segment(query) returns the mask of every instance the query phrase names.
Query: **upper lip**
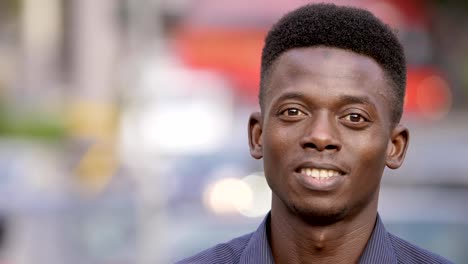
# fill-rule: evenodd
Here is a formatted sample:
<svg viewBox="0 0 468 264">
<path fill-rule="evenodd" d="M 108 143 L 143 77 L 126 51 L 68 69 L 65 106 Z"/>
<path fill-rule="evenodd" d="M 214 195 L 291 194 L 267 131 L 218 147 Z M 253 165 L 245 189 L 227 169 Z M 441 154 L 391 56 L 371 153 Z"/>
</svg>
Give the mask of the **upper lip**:
<svg viewBox="0 0 468 264">
<path fill-rule="evenodd" d="M 320 169 L 333 170 L 338 171 L 341 175 L 347 174 L 347 170 L 338 165 L 333 164 L 329 163 L 323 163 L 308 161 L 302 163 L 298 166 L 296 167 L 295 171 L 298 172 L 302 169 L 305 168 L 311 168 Z"/>
</svg>

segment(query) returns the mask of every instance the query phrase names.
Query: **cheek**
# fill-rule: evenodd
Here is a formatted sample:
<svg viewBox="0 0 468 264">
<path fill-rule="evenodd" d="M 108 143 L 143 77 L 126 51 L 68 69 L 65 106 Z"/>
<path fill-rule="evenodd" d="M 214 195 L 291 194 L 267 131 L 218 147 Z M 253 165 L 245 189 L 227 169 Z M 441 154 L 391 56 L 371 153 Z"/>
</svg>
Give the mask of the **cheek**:
<svg viewBox="0 0 468 264">
<path fill-rule="evenodd" d="M 274 126 L 269 126 L 265 131 L 263 135 L 263 140 L 264 158 L 270 157 L 275 158 L 281 160 L 285 157 L 287 152 L 294 146 L 295 139 L 293 138 L 294 134 L 287 129 L 280 129 Z"/>
<path fill-rule="evenodd" d="M 265 174 L 270 185 L 274 189 L 271 185 L 280 184 L 277 186 L 285 186 L 285 181 L 287 181 L 286 175 L 288 174 L 290 169 L 289 162 L 294 156 L 295 147 L 297 144 L 293 138 L 294 134 L 288 133 L 288 130 L 283 128 L 281 129 L 270 125 L 263 133 L 263 159 Z"/>
<path fill-rule="evenodd" d="M 354 154 L 350 156 L 353 158 L 352 163 L 355 164 L 360 164 L 355 168 L 355 172 L 362 176 L 360 177 L 360 181 L 365 181 L 369 183 L 374 182 L 379 182 L 386 163 L 387 143 L 386 139 L 381 139 L 381 137 L 375 136 L 372 141 L 368 139 L 356 140 L 352 143 L 360 147 L 354 148 Z"/>
</svg>

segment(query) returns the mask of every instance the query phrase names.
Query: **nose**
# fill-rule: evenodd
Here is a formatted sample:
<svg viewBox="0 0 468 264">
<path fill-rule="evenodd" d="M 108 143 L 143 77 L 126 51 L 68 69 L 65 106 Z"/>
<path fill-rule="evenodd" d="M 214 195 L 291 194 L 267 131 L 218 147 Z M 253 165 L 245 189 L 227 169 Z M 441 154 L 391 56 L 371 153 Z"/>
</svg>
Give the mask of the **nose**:
<svg viewBox="0 0 468 264">
<path fill-rule="evenodd" d="M 321 113 L 310 119 L 311 121 L 308 123 L 303 136 L 300 141 L 302 148 L 307 149 L 315 149 L 318 151 L 339 151 L 342 146 L 340 142 L 338 133 L 336 125 L 333 119 L 328 116 L 327 113 Z"/>
</svg>

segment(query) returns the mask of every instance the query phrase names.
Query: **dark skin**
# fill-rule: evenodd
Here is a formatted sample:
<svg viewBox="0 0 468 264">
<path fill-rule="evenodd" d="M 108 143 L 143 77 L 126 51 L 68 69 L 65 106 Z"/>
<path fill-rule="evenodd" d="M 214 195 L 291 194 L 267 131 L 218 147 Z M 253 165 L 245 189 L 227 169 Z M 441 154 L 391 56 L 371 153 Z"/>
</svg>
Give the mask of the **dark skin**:
<svg viewBox="0 0 468 264">
<path fill-rule="evenodd" d="M 404 126 L 391 122 L 393 89 L 381 66 L 374 59 L 350 51 L 326 47 L 295 48 L 282 54 L 275 62 L 266 82 L 266 91 L 262 112 L 252 114 L 249 121 L 249 140 L 251 155 L 257 159 L 263 158 L 266 179 L 273 193 L 269 239 L 275 263 L 357 263 L 372 233 L 376 221 L 378 197 L 381 178 L 385 167 L 395 169 L 401 166 L 408 146 L 409 132 Z"/>
</svg>

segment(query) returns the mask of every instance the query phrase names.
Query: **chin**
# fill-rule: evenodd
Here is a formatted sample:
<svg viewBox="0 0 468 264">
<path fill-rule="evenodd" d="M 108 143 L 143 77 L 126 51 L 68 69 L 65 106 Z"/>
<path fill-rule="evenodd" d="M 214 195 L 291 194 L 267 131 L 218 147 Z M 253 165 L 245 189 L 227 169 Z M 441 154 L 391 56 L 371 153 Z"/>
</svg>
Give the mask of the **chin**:
<svg viewBox="0 0 468 264">
<path fill-rule="evenodd" d="M 299 216 L 302 220 L 311 225 L 319 226 L 323 226 L 330 225 L 343 220 L 349 213 L 348 208 L 344 206 L 337 208 L 315 208 L 303 206 L 300 206 L 293 204 L 289 207 L 293 214 Z"/>
</svg>

